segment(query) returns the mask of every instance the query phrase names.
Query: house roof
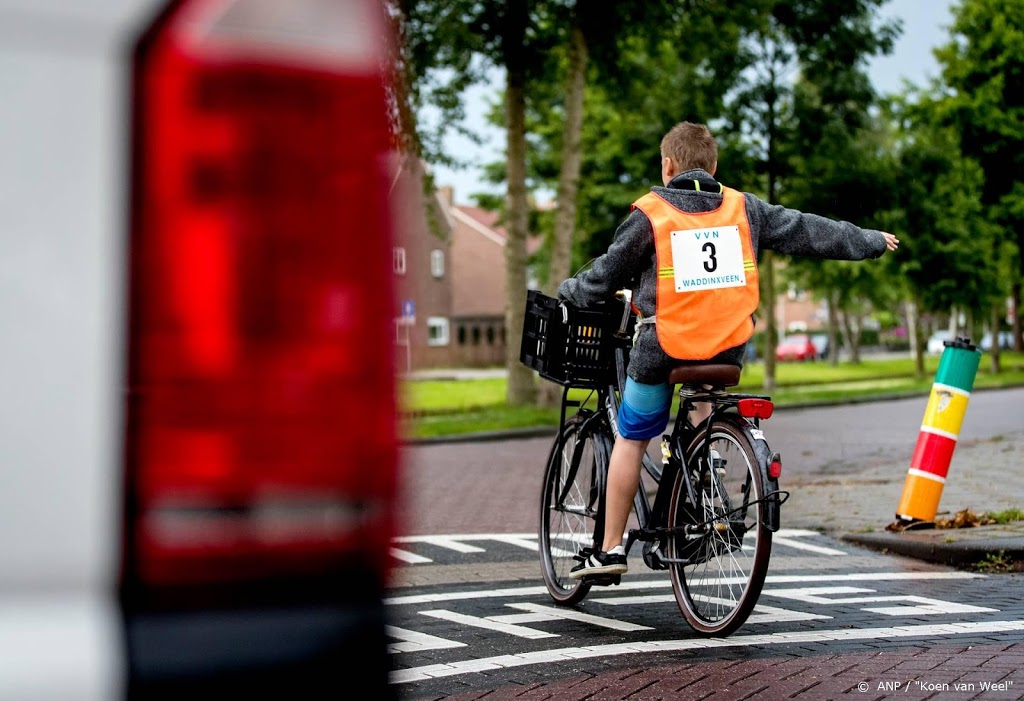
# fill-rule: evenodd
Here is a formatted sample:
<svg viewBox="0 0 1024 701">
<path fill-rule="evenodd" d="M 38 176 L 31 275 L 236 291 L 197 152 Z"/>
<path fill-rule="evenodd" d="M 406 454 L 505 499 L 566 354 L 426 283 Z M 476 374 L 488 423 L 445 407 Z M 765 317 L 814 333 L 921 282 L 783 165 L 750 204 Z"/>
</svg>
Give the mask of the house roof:
<svg viewBox="0 0 1024 701">
<path fill-rule="evenodd" d="M 500 214 L 483 208 L 467 205 L 454 205 L 451 210 L 463 214 L 460 218 L 475 229 L 485 234 L 489 233 L 499 236 L 502 246 L 507 238 L 507 229 L 499 224 Z M 527 238 L 527 253 L 532 255 L 540 246 L 542 240 L 540 236 L 530 233 Z"/>
</svg>

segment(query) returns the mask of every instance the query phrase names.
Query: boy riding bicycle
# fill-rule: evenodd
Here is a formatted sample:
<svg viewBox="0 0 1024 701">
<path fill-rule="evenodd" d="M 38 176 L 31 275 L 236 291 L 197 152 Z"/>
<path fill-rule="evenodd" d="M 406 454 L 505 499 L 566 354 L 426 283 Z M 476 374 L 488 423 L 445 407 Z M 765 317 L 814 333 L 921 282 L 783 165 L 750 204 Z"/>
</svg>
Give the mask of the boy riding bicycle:
<svg viewBox="0 0 1024 701">
<path fill-rule="evenodd" d="M 603 546 L 569 573 L 576 580 L 592 574 L 622 574 L 628 570 L 622 541 L 649 440 L 664 433 L 672 402 L 672 387 L 666 382 L 671 368 L 681 365 L 726 364 L 742 367 L 746 343 L 754 331 L 754 313 L 759 303 L 757 255 L 762 247 L 785 254 L 840 260 L 876 258 L 898 246 L 899 240 L 891 234 L 766 203 L 755 196 L 724 187 L 713 178 L 717 167 L 717 143 L 705 125 L 683 122 L 674 126 L 661 141 L 662 187 L 656 187 L 632 204 L 631 212 L 617 230 L 611 246 L 585 271 L 560 283 L 558 297 L 581 308 L 608 300 L 621 288 L 632 289 L 632 304 L 639 318 L 617 421 L 619 430 L 609 462 Z M 696 426 L 711 410 L 705 405 L 692 412 L 691 421 Z"/>
</svg>

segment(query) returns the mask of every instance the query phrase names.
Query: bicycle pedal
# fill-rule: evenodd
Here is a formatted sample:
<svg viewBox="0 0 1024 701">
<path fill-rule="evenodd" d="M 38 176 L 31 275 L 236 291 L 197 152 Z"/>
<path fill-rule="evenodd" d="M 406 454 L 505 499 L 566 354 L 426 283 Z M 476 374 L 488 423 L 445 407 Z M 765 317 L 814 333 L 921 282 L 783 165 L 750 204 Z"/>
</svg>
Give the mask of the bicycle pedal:
<svg viewBox="0 0 1024 701">
<path fill-rule="evenodd" d="M 619 585 L 621 581 L 621 575 L 617 574 L 610 575 L 606 574 L 597 574 L 584 576 L 582 582 L 585 584 L 589 584 L 595 586 L 604 586 Z"/>
</svg>

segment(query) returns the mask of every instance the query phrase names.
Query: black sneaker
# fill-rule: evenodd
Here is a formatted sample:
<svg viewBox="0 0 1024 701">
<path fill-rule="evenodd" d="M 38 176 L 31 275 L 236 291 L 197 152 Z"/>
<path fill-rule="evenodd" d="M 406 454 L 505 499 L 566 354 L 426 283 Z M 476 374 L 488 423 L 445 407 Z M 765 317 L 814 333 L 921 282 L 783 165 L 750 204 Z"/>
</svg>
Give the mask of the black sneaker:
<svg viewBox="0 0 1024 701">
<path fill-rule="evenodd" d="M 571 570 L 568 576 L 572 579 L 580 579 L 589 575 L 620 575 L 626 573 L 628 569 L 625 555 L 608 553 L 601 551 L 593 551 L 589 549 L 584 549 L 577 558 L 583 560 Z"/>
</svg>

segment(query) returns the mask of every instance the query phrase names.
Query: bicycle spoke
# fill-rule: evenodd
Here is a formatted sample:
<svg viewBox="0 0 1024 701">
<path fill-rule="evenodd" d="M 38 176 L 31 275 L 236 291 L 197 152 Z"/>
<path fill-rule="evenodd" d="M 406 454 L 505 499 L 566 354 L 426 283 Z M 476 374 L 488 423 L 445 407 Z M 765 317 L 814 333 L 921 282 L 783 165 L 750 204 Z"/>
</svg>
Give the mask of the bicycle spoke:
<svg viewBox="0 0 1024 701">
<path fill-rule="evenodd" d="M 698 539 L 673 536 L 670 540 L 671 546 L 673 588 L 682 611 L 696 630 L 705 634 L 726 635 L 742 625 L 756 601 L 766 571 L 770 545 L 770 535 L 760 520 L 762 511 L 758 502 L 763 498 L 757 475 L 758 466 L 746 435 L 737 425 L 725 422 L 714 428 L 710 448 L 701 445 L 692 449 L 688 474 L 697 474 L 694 489 L 699 501 L 696 514 L 684 507 L 686 489 L 679 485 L 673 501 L 671 525 L 680 533 L 699 533 Z"/>
<path fill-rule="evenodd" d="M 548 592 L 557 603 L 568 604 L 577 603 L 587 594 L 590 585 L 569 578 L 570 571 L 578 562 L 577 558 L 583 549 L 593 547 L 599 520 L 599 477 L 606 468 L 602 463 L 605 453 L 599 451 L 597 443 L 603 437 L 594 429 L 588 428 L 583 415 L 578 415 L 567 421 L 563 428 L 561 446 L 556 445 L 549 461 L 542 498 L 541 532 L 540 547 L 543 575 Z"/>
</svg>

